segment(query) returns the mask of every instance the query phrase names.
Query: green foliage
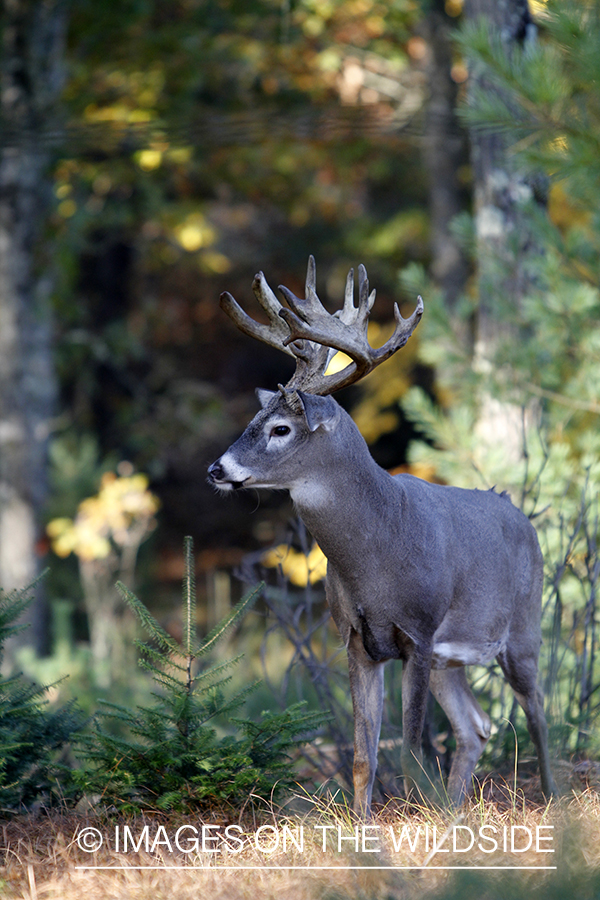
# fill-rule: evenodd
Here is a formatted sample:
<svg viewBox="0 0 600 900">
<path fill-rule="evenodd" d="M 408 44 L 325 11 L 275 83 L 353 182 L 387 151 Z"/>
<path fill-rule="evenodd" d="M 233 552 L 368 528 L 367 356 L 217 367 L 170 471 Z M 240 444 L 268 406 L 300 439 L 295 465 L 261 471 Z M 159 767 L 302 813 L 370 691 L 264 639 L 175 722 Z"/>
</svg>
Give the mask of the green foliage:
<svg viewBox="0 0 600 900">
<path fill-rule="evenodd" d="M 35 801 L 49 805 L 59 802 L 71 787 L 69 773 L 65 757 L 73 734 L 83 727 L 82 716 L 73 702 L 55 710 L 50 708 L 47 695 L 49 688 L 30 683 L 19 674 L 8 677 L 0 676 L 0 810 L 15 810 L 30 807 Z M 5 594 L 0 589 L 0 664 L 2 660 L 5 641 L 23 629 L 15 624 L 31 602 L 35 582 L 26 588 Z"/>
<path fill-rule="evenodd" d="M 439 405 L 414 388 L 406 397 L 403 409 L 424 438 L 410 446 L 410 462 L 431 465 L 444 480 L 467 487 L 497 486 L 507 490 L 536 525 L 546 563 L 541 671 L 552 728 L 562 752 L 596 752 L 599 745 L 598 723 L 600 672 L 597 655 L 599 559 L 600 440 L 598 434 L 600 381 L 600 220 L 596 207 L 599 166 L 600 118 L 596 86 L 600 73 L 600 60 L 595 49 L 600 41 L 600 3 L 549 1 L 540 20 L 540 41 L 509 52 L 483 22 L 466 26 L 459 37 L 460 47 L 479 74 L 479 87 L 470 92 L 462 112 L 470 127 L 503 135 L 508 148 L 506 168 L 549 186 L 548 209 L 524 200 L 521 225 L 536 252 L 527 257 L 527 293 L 520 297 L 507 296 L 502 275 L 488 285 L 497 295 L 484 298 L 497 326 L 493 359 L 479 359 L 476 346 L 467 352 L 471 320 L 479 298 L 467 297 L 448 315 L 436 295 L 428 308 L 434 312 L 421 331 L 421 357 L 437 366 Z M 477 672 L 479 696 L 485 695 L 493 718 L 514 717 L 515 707 L 496 670 Z M 501 265 L 520 269 L 519 234 L 508 235 Z M 464 215 L 455 227 L 467 248 L 478 249 Z M 415 271 L 406 271 L 404 281 L 415 280 Z"/>
<path fill-rule="evenodd" d="M 600 177 L 598 142 L 600 123 L 600 106 L 595 86 L 600 72 L 600 63 L 597 52 L 597 39 L 600 26 L 600 9 L 597 0 L 549 0 L 539 23 L 541 31 L 539 41 L 530 41 L 507 56 L 498 35 L 490 35 L 483 22 L 464 28 L 459 40 L 471 63 L 484 69 L 489 82 L 500 87 L 500 92 L 480 90 L 472 96 L 472 102 L 462 112 L 467 121 L 479 128 L 494 132 L 504 131 L 519 144 L 515 149 L 533 167 L 547 172 L 557 179 L 568 178 L 571 196 L 588 208 L 593 205 L 593 197 L 588 194 L 590 183 L 597 189 Z"/>
<path fill-rule="evenodd" d="M 119 583 L 118 588 L 151 639 L 136 642 L 141 654 L 140 664 L 150 673 L 157 688 L 152 705 L 133 710 L 105 702 L 91 733 L 79 740 L 88 766 L 78 779 L 87 794 L 99 793 L 104 802 L 114 802 L 123 810 L 155 809 L 188 811 L 206 806 L 244 804 L 253 796 L 268 800 L 293 782 L 289 753 L 302 735 L 322 722 L 321 713 L 307 713 L 299 703 L 280 713 L 265 712 L 258 723 L 233 716 L 256 685 L 252 684 L 228 696 L 226 689 L 231 680 L 230 668 L 240 660 L 240 656 L 198 668 L 197 663 L 205 658 L 259 597 L 262 585 L 249 592 L 199 644 L 195 635 L 195 587 L 193 549 L 190 537 L 185 544 L 186 571 L 183 586 L 183 637 L 181 645 L 167 633 L 135 595 Z M 126 734 L 117 736 L 104 726 L 104 719 L 117 720 Z M 238 730 L 236 734 L 223 732 L 218 723 L 224 722 Z"/>
<path fill-rule="evenodd" d="M 595 436 L 600 412 L 600 226 L 596 200 L 600 175 L 600 108 L 595 87 L 600 77 L 600 62 L 596 50 L 600 34 L 600 4 L 595 0 L 582 2 L 549 0 L 540 19 L 540 40 L 512 48 L 509 56 L 503 49 L 497 35 L 490 34 L 482 24 L 465 27 L 459 41 L 471 64 L 484 74 L 487 88 L 480 87 L 462 107 L 462 114 L 471 127 L 495 132 L 503 130 L 509 147 L 507 164 L 538 181 L 546 179 L 549 186 L 547 210 L 532 202 L 525 210 L 531 237 L 540 252 L 530 257 L 530 289 L 516 304 L 512 297 L 500 297 L 495 307 L 514 328 L 498 344 L 492 379 L 505 400 L 525 405 L 538 397 L 542 402 L 548 443 L 566 440 L 583 474 L 599 450 Z"/>
</svg>

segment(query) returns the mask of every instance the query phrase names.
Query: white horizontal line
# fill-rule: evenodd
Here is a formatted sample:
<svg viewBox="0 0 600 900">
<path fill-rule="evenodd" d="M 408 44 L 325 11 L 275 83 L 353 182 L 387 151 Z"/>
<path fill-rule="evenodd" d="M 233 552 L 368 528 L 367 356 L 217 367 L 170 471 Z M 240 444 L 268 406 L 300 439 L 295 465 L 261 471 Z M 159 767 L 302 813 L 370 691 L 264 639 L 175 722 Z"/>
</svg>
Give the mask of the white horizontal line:
<svg viewBox="0 0 600 900">
<path fill-rule="evenodd" d="M 224 870 L 266 870 L 277 871 L 288 870 L 293 871 L 308 870 L 312 871 L 327 870 L 331 871 L 370 870 L 486 870 L 556 870 L 558 866 L 495 866 L 491 865 L 483 866 L 378 866 L 245 866 L 241 865 L 237 866 L 218 865 L 214 866 L 168 866 L 164 865 L 148 866 L 136 866 L 125 865 L 121 866 L 74 866 L 78 870 L 102 870 L 106 871 L 127 870 L 135 871 L 148 870 L 208 870 L 216 872 Z"/>
</svg>

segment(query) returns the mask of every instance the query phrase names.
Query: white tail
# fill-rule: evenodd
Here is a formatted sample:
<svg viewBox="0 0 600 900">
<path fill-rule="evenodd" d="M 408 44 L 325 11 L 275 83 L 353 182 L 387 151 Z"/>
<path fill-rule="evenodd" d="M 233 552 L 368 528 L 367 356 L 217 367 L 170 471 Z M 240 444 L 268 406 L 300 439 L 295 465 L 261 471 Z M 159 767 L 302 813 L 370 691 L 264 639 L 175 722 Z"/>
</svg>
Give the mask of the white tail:
<svg viewBox="0 0 600 900">
<path fill-rule="evenodd" d="M 537 685 L 543 562 L 534 528 L 506 495 L 435 485 L 407 475 L 391 476 L 374 462 L 358 429 L 329 393 L 358 379 L 405 344 L 419 321 L 423 310 L 421 298 L 411 318 L 404 320 L 396 309 L 396 332 L 382 348 L 373 351 L 366 339 L 367 318 L 373 302 L 364 268 L 359 269 L 359 305 L 354 307 L 352 272 L 348 278 L 343 310 L 331 317 L 316 296 L 314 259 L 309 261 L 305 302 L 280 288 L 291 309 L 283 308 L 260 273 L 254 280 L 254 292 L 271 319 L 271 327 L 253 322 L 227 293 L 220 303 L 243 331 L 295 355 L 297 362 L 296 374 L 279 392 L 258 391 L 262 408 L 241 436 L 209 470 L 211 482 L 222 490 L 258 487 L 289 490 L 299 514 L 328 559 L 326 595 L 335 622 L 347 648 L 355 725 L 354 806 L 359 814 L 369 816 L 383 706 L 383 665 L 389 659 L 402 659 L 403 742 L 402 765 L 407 791 L 421 780 L 420 747 L 429 688 L 450 719 L 457 745 L 446 790 L 452 802 L 459 803 L 471 788 L 474 768 L 490 735 L 490 721 L 473 696 L 465 676 L 464 666 L 498 661 L 524 712 L 538 756 L 543 793 L 548 797 L 556 791 L 550 768 L 542 695 Z M 345 350 L 353 362 L 336 376 L 324 374 L 331 350 Z"/>
</svg>

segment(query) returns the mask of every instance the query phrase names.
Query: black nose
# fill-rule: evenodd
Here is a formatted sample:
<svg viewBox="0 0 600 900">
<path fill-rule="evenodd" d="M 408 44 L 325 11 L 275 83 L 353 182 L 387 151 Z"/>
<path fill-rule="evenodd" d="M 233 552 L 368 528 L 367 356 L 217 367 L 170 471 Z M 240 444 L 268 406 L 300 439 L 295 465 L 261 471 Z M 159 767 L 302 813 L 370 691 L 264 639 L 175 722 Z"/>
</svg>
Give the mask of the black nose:
<svg viewBox="0 0 600 900">
<path fill-rule="evenodd" d="M 210 466 L 208 470 L 209 475 L 213 481 L 219 481 L 224 480 L 225 475 L 224 470 L 219 461 L 217 461 Z"/>
</svg>

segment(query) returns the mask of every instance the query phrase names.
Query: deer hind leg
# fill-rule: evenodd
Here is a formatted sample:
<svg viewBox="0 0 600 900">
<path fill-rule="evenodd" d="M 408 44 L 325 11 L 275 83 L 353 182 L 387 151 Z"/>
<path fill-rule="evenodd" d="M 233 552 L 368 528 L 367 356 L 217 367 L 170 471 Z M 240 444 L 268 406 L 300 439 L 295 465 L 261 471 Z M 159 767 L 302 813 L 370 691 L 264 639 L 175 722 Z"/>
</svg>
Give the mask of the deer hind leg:
<svg viewBox="0 0 600 900">
<path fill-rule="evenodd" d="M 468 684 L 464 668 L 460 667 L 443 669 L 432 669 L 430 677 L 430 690 L 445 712 L 452 726 L 456 741 L 456 748 L 447 785 L 447 794 L 452 803 L 459 805 L 467 794 L 472 791 L 472 776 L 476 765 L 490 736 L 490 721 L 475 699 Z"/>
<path fill-rule="evenodd" d="M 525 714 L 529 733 L 536 749 L 540 774 L 542 791 L 547 798 L 559 794 L 551 771 L 548 746 L 547 727 L 544 711 L 542 693 L 537 683 L 537 657 L 515 657 L 508 648 L 498 656 L 498 661 Z"/>
<path fill-rule="evenodd" d="M 361 636 L 352 630 L 348 646 L 348 658 L 350 687 L 354 717 L 354 758 L 353 771 L 354 793 L 354 811 L 364 819 L 370 818 L 371 799 L 377 764 L 378 745 L 381 726 L 384 691 L 384 663 L 373 662 L 367 655 L 363 645 Z"/>
</svg>

